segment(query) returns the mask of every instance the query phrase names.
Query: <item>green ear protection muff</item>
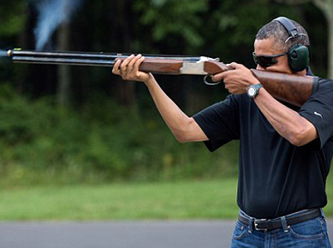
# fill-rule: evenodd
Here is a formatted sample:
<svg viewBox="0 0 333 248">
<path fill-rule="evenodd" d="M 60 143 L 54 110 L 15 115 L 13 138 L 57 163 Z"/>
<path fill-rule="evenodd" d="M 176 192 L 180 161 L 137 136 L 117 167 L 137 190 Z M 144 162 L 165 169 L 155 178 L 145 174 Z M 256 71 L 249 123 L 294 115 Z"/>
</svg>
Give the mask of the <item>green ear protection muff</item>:
<svg viewBox="0 0 333 248">
<path fill-rule="evenodd" d="M 287 54 L 288 56 L 288 62 L 290 67 L 292 71 L 296 71 L 297 72 L 306 69 L 309 64 L 309 56 L 310 58 L 308 46 L 307 48 L 306 46 L 299 44 L 294 44 L 289 50 Z M 279 17 L 275 19 L 274 19 L 284 26 L 284 27 L 287 31 L 289 35 L 288 39 L 292 39 L 300 36 L 299 32 L 298 32 L 296 27 L 291 20 L 285 17 Z"/>
</svg>

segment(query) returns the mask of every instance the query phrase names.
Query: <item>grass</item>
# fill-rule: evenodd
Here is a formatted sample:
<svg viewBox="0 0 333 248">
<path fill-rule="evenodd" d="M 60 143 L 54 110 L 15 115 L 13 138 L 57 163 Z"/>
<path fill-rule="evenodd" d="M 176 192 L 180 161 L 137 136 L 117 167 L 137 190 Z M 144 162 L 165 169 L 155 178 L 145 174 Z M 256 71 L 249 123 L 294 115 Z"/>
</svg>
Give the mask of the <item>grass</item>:
<svg viewBox="0 0 333 248">
<path fill-rule="evenodd" d="M 58 187 L 54 186 L 42 187 L 37 187 L 1 190 L 0 193 L 0 220 L 89 220 L 132 219 L 180 219 L 203 218 L 230 218 L 235 217 L 237 213 L 237 209 L 235 201 L 236 185 L 236 179 L 227 179 L 219 181 L 160 183 L 139 183 L 117 184 L 87 186 L 85 185 L 66 186 Z"/>
<path fill-rule="evenodd" d="M 236 196 L 237 178 L 206 181 L 193 181 L 162 183 L 122 183 L 101 185 L 52 186 L 3 189 L 0 190 L 0 220 L 5 221 L 22 220 L 26 221 L 37 220 L 41 221 L 48 220 L 127 220 L 154 219 L 209 219 L 236 218 L 238 211 L 236 204 Z M 333 199 L 333 176 L 330 176 L 327 188 L 329 199 Z M 329 202 L 325 210 L 326 216 L 333 217 L 333 203 Z"/>
</svg>

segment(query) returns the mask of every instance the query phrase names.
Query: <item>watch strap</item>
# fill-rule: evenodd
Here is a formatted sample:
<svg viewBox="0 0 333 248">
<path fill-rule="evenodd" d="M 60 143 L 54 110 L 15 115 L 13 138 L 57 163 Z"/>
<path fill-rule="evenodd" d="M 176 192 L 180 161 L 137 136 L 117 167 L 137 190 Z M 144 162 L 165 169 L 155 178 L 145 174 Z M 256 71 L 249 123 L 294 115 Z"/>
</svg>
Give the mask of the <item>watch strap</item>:
<svg viewBox="0 0 333 248">
<path fill-rule="evenodd" d="M 254 94 L 252 95 L 248 94 L 249 96 L 250 97 L 254 99 L 259 93 L 259 90 L 264 86 L 261 84 L 253 84 L 255 85 L 251 85 L 249 88 L 250 90 L 250 88 L 254 90 Z"/>
</svg>

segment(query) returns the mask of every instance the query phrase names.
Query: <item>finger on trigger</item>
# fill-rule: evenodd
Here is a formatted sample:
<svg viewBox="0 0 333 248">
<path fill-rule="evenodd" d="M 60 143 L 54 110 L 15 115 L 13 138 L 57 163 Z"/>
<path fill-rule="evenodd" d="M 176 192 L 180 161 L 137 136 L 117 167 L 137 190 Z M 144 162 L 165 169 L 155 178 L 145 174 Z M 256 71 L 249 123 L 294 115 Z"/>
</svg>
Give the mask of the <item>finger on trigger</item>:
<svg viewBox="0 0 333 248">
<path fill-rule="evenodd" d="M 213 74 L 212 79 L 215 83 L 216 82 L 223 80 L 224 76 L 224 74 L 223 73 L 219 73 L 214 75 Z"/>
</svg>

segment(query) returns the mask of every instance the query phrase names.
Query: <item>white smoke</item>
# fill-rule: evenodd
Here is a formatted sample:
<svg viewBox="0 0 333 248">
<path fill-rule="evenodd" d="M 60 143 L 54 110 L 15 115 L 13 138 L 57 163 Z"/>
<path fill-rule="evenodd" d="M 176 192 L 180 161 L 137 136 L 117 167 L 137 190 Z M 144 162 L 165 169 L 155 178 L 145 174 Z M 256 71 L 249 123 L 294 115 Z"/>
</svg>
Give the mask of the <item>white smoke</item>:
<svg viewBox="0 0 333 248">
<path fill-rule="evenodd" d="M 36 39 L 36 50 L 42 50 L 52 35 L 58 27 L 60 25 L 64 22 L 68 21 L 75 10 L 77 10 L 83 0 L 42 0 L 37 2 L 38 17 L 36 29 L 34 31 Z"/>
<path fill-rule="evenodd" d="M 7 55 L 7 51 L 1 50 L 0 51 L 0 57 L 8 56 Z"/>
</svg>

